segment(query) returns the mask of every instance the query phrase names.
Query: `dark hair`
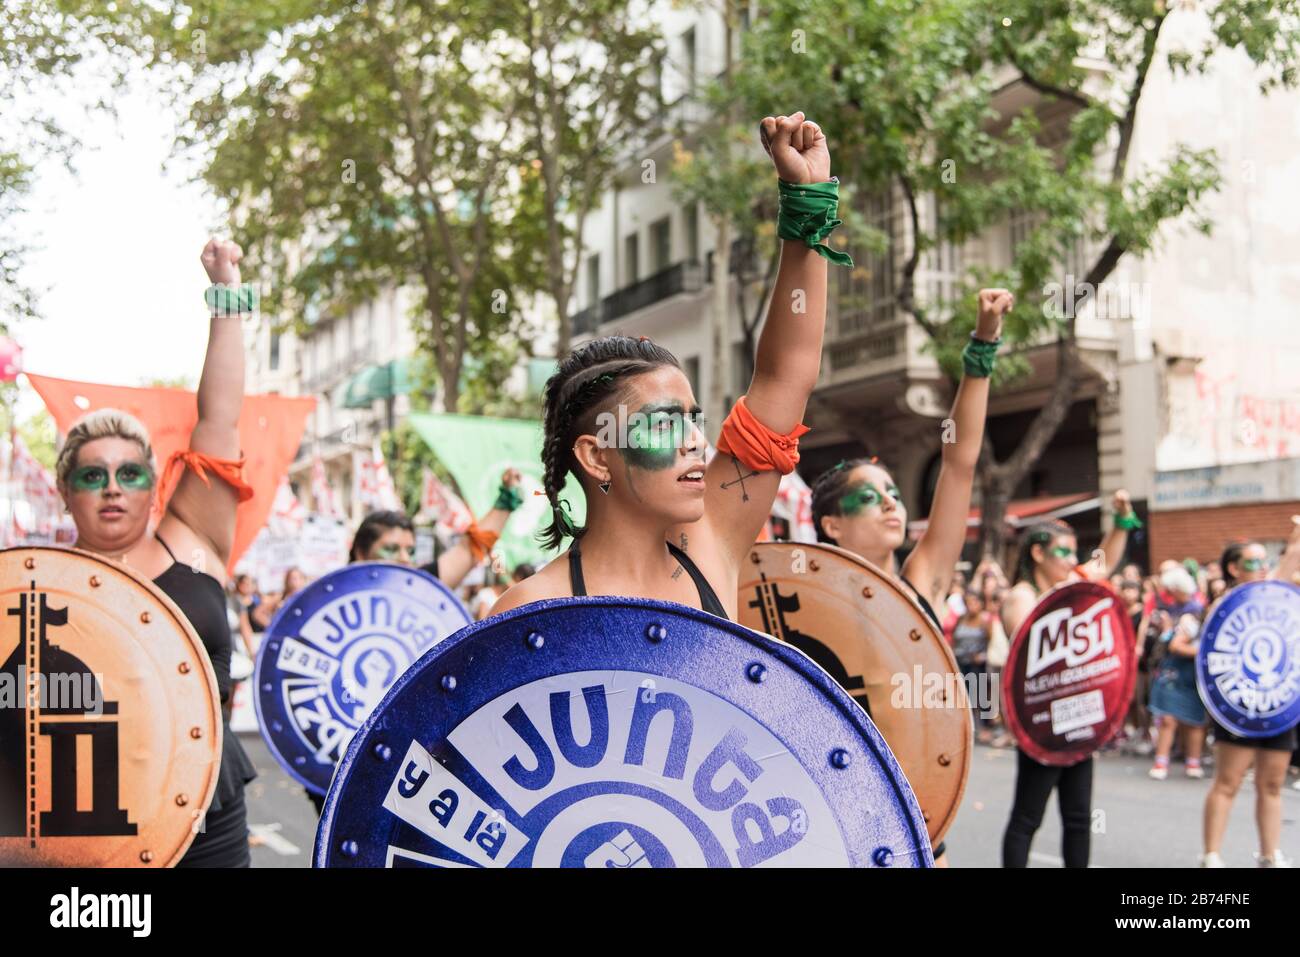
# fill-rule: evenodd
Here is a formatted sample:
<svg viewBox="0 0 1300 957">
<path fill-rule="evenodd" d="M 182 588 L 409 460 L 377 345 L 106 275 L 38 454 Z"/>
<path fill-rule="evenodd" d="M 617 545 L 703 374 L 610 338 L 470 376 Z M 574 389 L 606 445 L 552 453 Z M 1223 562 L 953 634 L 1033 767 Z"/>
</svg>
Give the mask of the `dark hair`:
<svg viewBox="0 0 1300 957">
<path fill-rule="evenodd" d="M 1075 536 L 1073 528 L 1063 521 L 1053 520 L 1035 524 L 1027 530 L 1022 541 L 1017 562 L 1015 582 L 1026 581 L 1033 582 L 1035 564 L 1032 552 L 1033 545 L 1047 546 L 1056 538 L 1064 535 Z"/>
<path fill-rule="evenodd" d="M 376 511 L 367 515 L 358 528 L 349 552 L 349 562 L 361 561 L 372 546 L 389 529 L 400 528 L 414 533 L 414 526 L 411 520 L 405 513 L 398 511 Z"/>
<path fill-rule="evenodd" d="M 843 460 L 817 477 L 812 486 L 812 518 L 818 542 L 837 544 L 835 540 L 824 532 L 822 525 L 822 517 L 830 515 L 841 515 L 840 500 L 847 491 L 851 473 L 860 466 L 874 465 L 889 473 L 889 469 L 873 456 Z"/>
<path fill-rule="evenodd" d="M 1225 585 L 1229 590 L 1237 586 L 1238 580 L 1229 570 L 1229 565 L 1241 562 L 1245 549 L 1257 543 L 1248 541 L 1230 543 L 1221 554 L 1220 561 L 1220 568 Z"/>
<path fill-rule="evenodd" d="M 524 562 L 516 566 L 513 571 L 512 577 L 515 582 L 521 581 L 531 577 L 536 574 L 536 569 L 534 565 L 530 563 Z"/>
<path fill-rule="evenodd" d="M 573 455 L 573 446 L 578 436 L 594 428 L 597 413 L 624 389 L 626 379 L 665 366 L 680 367 L 675 355 L 644 337 L 610 336 L 593 340 L 574 350 L 561 361 L 557 370 L 547 381 L 544 394 L 543 487 L 551 506 L 553 517 L 551 523 L 540 531 L 538 538 L 546 548 L 557 549 L 568 533 L 579 539 L 586 529 L 575 525 L 565 512 L 568 503 L 560 500 L 568 472 L 572 472 L 581 482 L 584 476 Z"/>
</svg>

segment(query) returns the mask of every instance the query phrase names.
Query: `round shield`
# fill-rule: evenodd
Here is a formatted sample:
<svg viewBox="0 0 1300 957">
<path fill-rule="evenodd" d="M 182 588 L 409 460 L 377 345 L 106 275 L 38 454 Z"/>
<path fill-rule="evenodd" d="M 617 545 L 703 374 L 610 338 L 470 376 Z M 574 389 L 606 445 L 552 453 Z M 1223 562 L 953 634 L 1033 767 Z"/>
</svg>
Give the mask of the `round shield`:
<svg viewBox="0 0 1300 957">
<path fill-rule="evenodd" d="M 217 785 L 222 730 L 218 690 L 207 652 L 184 615 L 154 584 L 103 558 L 71 549 L 32 547 L 0 551 L 0 599 L 6 612 L 0 625 L 0 866 L 171 866 L 189 848 Z"/>
<path fill-rule="evenodd" d="M 969 697 L 951 650 L 917 603 L 892 578 L 851 552 L 833 546 L 798 543 L 764 543 L 755 545 L 741 574 L 739 605 L 741 623 L 793 645 L 817 663 L 866 710 L 897 759 L 918 800 L 932 842 L 937 843 L 955 818 L 968 776 L 972 734 Z"/>
<path fill-rule="evenodd" d="M 397 678 L 428 649 L 473 620 L 463 606 L 440 581 L 416 569 L 391 563 L 356 563 L 324 575 L 291 597 L 273 618 L 258 650 L 254 679 L 258 726 L 271 752 L 287 772 L 314 794 L 324 795 L 349 740 Z"/>
<path fill-rule="evenodd" d="M 1115 592 L 1100 583 L 1083 581 L 1064 584 L 1045 593 L 1012 638 L 1003 675 L 1002 702 L 1005 722 L 1022 750 L 1041 764 L 1068 767 L 1085 759 L 1119 732 L 1130 704 L 1136 677 L 1135 641 L 1131 621 Z"/>
<path fill-rule="evenodd" d="M 404 673 L 353 740 L 330 789 L 316 840 L 316 866 L 548 867 L 930 866 L 933 858 L 916 800 L 884 740 L 844 691 L 798 651 L 714 615 L 666 602 L 608 596 L 540 601 L 469 626 Z"/>
<path fill-rule="evenodd" d="M 1285 732 L 1300 722 L 1300 588 L 1288 582 L 1268 581 L 1243 583 L 1222 597 L 1207 615 L 1196 659 L 1197 686 L 1203 702 L 1216 721 L 1236 735 L 1251 738 L 1272 736 Z"/>
</svg>

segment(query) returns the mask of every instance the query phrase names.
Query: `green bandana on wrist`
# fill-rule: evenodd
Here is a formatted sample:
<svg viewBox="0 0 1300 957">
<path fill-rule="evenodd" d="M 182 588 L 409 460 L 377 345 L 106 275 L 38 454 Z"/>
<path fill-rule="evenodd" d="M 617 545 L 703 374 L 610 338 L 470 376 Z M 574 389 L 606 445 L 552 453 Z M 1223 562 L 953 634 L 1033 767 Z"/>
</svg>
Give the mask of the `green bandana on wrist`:
<svg viewBox="0 0 1300 957">
<path fill-rule="evenodd" d="M 853 266 L 850 255 L 832 249 L 821 241 L 836 227 L 842 224 L 842 220 L 835 218 L 838 206 L 838 178 L 833 178 L 830 182 L 797 184 L 779 180 L 778 237 L 783 239 L 803 242 L 829 261 L 840 265 Z"/>
<path fill-rule="evenodd" d="M 965 374 L 972 377 L 985 378 L 990 377 L 994 369 L 997 351 L 1002 341 L 1001 337 L 993 342 L 977 339 L 972 332 L 971 338 L 963 350 L 962 356 Z"/>
<path fill-rule="evenodd" d="M 257 306 L 258 299 L 256 291 L 251 284 L 244 284 L 236 287 L 223 284 L 214 284 L 205 291 L 205 301 L 215 316 L 227 316 L 253 313 Z"/>
<path fill-rule="evenodd" d="M 1144 525 L 1135 512 L 1131 512 L 1125 515 L 1116 517 L 1114 523 L 1115 527 L 1128 531 L 1139 529 Z"/>
<path fill-rule="evenodd" d="M 500 485 L 498 495 L 493 508 L 511 512 L 519 508 L 523 500 L 522 494 L 516 487 Z"/>
</svg>

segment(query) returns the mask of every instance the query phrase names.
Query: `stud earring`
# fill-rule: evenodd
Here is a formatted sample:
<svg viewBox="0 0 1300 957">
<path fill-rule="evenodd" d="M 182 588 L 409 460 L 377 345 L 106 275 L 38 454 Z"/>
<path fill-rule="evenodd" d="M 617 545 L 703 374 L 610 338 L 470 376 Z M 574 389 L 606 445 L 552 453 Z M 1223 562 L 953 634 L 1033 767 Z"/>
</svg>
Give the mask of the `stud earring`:
<svg viewBox="0 0 1300 957">
<path fill-rule="evenodd" d="M 599 484 L 600 491 L 608 496 L 612 483 L 609 479 Z"/>
</svg>

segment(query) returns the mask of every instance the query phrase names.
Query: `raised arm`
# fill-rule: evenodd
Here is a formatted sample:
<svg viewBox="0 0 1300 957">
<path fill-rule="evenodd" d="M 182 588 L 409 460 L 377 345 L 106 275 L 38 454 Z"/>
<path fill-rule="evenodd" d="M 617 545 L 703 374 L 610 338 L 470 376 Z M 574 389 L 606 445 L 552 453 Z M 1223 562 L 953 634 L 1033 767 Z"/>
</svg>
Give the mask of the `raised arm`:
<svg viewBox="0 0 1300 957">
<path fill-rule="evenodd" d="M 456 544 L 437 558 L 437 578 L 450 588 L 456 588 L 483 558 L 475 555 L 476 546 L 472 544 L 471 536 L 467 534 Z M 476 523 L 479 532 L 487 532 L 494 538 L 502 532 L 511 513 L 520 504 L 518 489 L 521 477 L 516 469 L 508 469 L 502 475 L 501 486 L 496 505 Z"/>
<path fill-rule="evenodd" d="M 1128 527 L 1136 522 L 1136 516 L 1128 492 L 1121 489 L 1115 493 L 1113 500 L 1113 523 L 1111 531 L 1104 538 L 1100 546 L 1105 558 L 1105 574 L 1109 575 L 1119 567 L 1125 554 L 1128 536 Z"/>
<path fill-rule="evenodd" d="M 1300 515 L 1292 516 L 1293 526 L 1288 544 L 1281 557 L 1271 577 L 1287 583 L 1296 584 L 1295 577 L 1300 571 Z"/>
<path fill-rule="evenodd" d="M 988 366 L 980 367 L 972 360 L 958 386 L 949 424 L 945 422 L 945 432 L 950 430 L 953 441 L 942 441 L 942 462 L 926 531 L 903 565 L 903 576 L 920 588 L 932 605 L 938 605 L 947 593 L 967 535 L 967 520 L 977 464 L 982 446 L 989 390 Z M 1003 317 L 1015 302 L 1012 293 L 1004 289 L 983 289 L 978 293 L 979 315 L 974 340 L 994 346 L 999 341 Z"/>
<path fill-rule="evenodd" d="M 206 353 L 197 395 L 198 421 L 190 436 L 189 450 L 219 459 L 236 460 L 240 455 L 238 424 L 244 396 L 244 354 L 240 314 L 213 314 Z M 224 581 L 224 571 L 233 547 L 237 491 L 209 470 L 205 481 L 193 469 L 185 468 L 158 529 L 170 546 L 185 549 L 187 537 L 192 548 L 212 551 L 213 561 L 197 556 L 201 569 Z M 241 286 L 239 263 L 243 252 L 235 242 L 211 240 L 203 250 L 201 260 L 211 283 L 233 290 Z"/>
<path fill-rule="evenodd" d="M 782 238 L 779 270 L 758 344 L 754 373 L 744 401 L 750 415 L 765 428 L 782 436 L 793 432 L 802 420 L 806 404 L 818 379 L 826 314 L 827 260 L 808 243 L 809 226 L 803 239 Z M 707 468 L 705 517 L 712 533 L 731 562 L 740 562 L 767 520 L 782 475 L 777 470 L 755 470 L 732 456 L 719 452 Z M 830 184 L 830 160 L 826 139 L 818 125 L 805 120 L 802 111 L 790 116 L 766 117 L 761 124 L 764 142 L 782 184 L 782 203 L 791 222 L 800 216 L 806 225 L 818 217 L 797 211 L 822 205 L 819 222 L 825 225 L 832 217 L 826 196 L 838 187 Z M 810 186 L 801 195 L 798 186 Z"/>
</svg>

